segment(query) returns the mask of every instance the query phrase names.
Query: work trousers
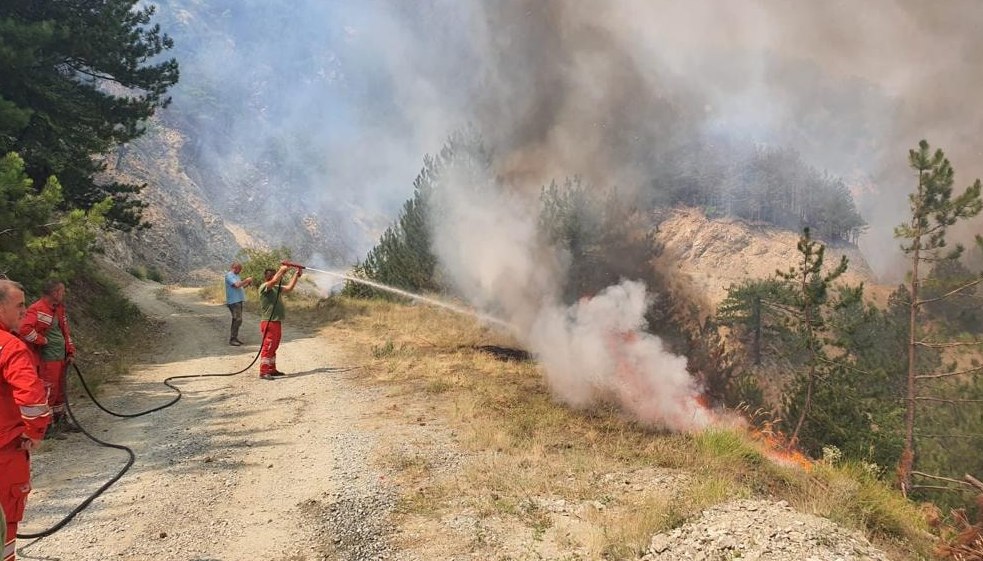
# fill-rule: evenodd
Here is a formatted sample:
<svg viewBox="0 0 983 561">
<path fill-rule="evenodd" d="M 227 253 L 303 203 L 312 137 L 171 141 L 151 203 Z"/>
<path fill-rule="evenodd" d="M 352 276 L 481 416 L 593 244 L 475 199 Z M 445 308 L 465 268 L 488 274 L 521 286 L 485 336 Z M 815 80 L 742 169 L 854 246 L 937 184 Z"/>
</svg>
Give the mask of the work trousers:
<svg viewBox="0 0 983 561">
<path fill-rule="evenodd" d="M 64 376 L 67 364 L 63 359 L 59 361 L 42 361 L 40 364 L 40 376 L 48 392 L 48 404 L 51 409 L 54 416 L 60 416 L 66 413 L 65 399 Z"/>
<path fill-rule="evenodd" d="M 260 375 L 276 372 L 276 352 L 280 344 L 282 332 L 281 329 L 281 322 L 277 321 L 262 321 L 260 325 L 261 333 L 264 334 L 262 343 L 260 359 Z"/>
<path fill-rule="evenodd" d="M 15 557 L 16 536 L 18 524 L 22 519 L 26 504 L 27 498 L 31 490 L 30 477 L 30 456 L 28 451 L 19 448 L 20 442 L 19 437 L 0 450 L 0 501 L 6 522 L 6 540 L 3 547 L 3 561 L 13 561 Z"/>
<path fill-rule="evenodd" d="M 232 317 L 231 324 L 231 331 L 230 340 L 238 340 L 238 335 L 240 327 L 243 321 L 242 318 L 243 306 L 243 302 L 236 302 L 238 303 L 228 304 Z"/>
</svg>

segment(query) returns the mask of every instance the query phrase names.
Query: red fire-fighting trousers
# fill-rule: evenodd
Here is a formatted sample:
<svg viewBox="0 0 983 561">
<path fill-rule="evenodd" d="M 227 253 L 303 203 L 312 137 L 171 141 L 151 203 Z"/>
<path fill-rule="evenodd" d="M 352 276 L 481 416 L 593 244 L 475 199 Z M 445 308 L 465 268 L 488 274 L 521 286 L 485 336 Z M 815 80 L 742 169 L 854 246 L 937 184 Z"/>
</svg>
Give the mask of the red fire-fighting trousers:
<svg viewBox="0 0 983 561">
<path fill-rule="evenodd" d="M 18 524 L 22 519 L 28 495 L 31 489 L 30 480 L 30 464 L 29 453 L 19 448 L 21 440 L 19 437 L 0 450 L 0 499 L 6 520 L 6 542 L 3 549 L 3 561 L 11 561 L 15 559 L 15 552 L 16 536 Z"/>
<path fill-rule="evenodd" d="M 51 409 L 53 414 L 57 416 L 66 413 L 64 389 L 64 374 L 66 366 L 66 361 L 41 361 L 40 376 L 48 392 L 48 404 Z"/>
<path fill-rule="evenodd" d="M 281 322 L 277 321 L 262 321 L 260 327 L 263 338 L 260 359 L 260 375 L 272 373 L 276 371 L 276 352 L 279 346 L 281 339 Z"/>
</svg>

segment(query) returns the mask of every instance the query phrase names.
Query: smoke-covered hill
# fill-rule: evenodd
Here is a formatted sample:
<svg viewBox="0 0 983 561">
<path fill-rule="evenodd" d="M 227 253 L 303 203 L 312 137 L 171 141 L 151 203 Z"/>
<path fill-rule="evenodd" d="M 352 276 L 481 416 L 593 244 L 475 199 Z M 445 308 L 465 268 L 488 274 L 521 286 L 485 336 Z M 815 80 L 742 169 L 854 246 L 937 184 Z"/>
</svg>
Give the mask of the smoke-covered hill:
<svg viewBox="0 0 983 561">
<path fill-rule="evenodd" d="M 761 194 L 732 188 L 760 170 L 728 155 L 735 144 L 770 154 L 796 153 L 819 173 L 829 171 L 834 192 L 852 189 L 869 228 L 860 241 L 877 273 L 901 274 L 891 230 L 903 216 L 912 184 L 904 157 L 921 135 L 949 150 L 960 173 L 975 174 L 973 135 L 981 120 L 968 101 L 974 84 L 983 80 L 967 54 L 979 43 L 965 25 L 979 9 L 968 2 L 926 16 L 917 4 L 885 2 L 877 10 L 857 11 L 834 5 L 795 10 L 754 0 L 731 3 L 695 2 L 688 5 L 630 0 L 616 3 L 519 0 L 515 2 L 425 0 L 410 4 L 388 0 L 357 2 L 310 0 L 160 0 L 155 20 L 175 39 L 172 54 L 181 62 L 181 79 L 158 123 L 188 139 L 174 155 L 184 176 L 198 187 L 203 205 L 239 238 L 292 246 L 299 257 L 346 263 L 361 256 L 409 194 L 423 155 L 437 150 L 448 134 L 471 123 L 486 137 L 495 153 L 496 173 L 518 189 L 534 193 L 549 180 L 579 174 L 595 185 L 652 199 L 679 194 L 686 204 L 727 209 L 756 220 L 762 211 L 752 204 L 772 187 L 761 183 Z M 767 213 L 794 229 L 799 216 L 809 213 L 809 187 Z M 200 232 L 188 236 L 160 235 L 204 255 L 225 249 L 199 247 Z M 144 235 L 133 248 L 142 255 L 160 255 Z M 945 49 L 938 58 L 925 57 L 926 45 Z M 954 82 L 943 97 L 930 84 Z M 161 210 L 154 222 L 169 229 L 168 215 Z M 887 45 L 898 45 L 888 57 L 881 50 Z M 151 191 L 164 186 L 148 177 Z"/>
</svg>

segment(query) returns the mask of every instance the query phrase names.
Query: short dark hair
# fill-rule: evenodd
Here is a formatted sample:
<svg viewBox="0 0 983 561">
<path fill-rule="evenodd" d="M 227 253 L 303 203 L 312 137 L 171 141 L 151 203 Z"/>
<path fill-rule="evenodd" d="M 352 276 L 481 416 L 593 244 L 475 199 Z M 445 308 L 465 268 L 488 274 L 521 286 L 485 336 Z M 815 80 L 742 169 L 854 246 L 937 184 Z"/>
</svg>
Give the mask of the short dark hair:
<svg viewBox="0 0 983 561">
<path fill-rule="evenodd" d="M 0 279 L 0 303 L 5 302 L 15 289 L 23 292 L 23 288 L 21 284 L 8 279 Z"/>
<path fill-rule="evenodd" d="M 270 268 L 266 268 L 265 270 L 264 268 L 264 275 L 276 273 L 277 269 Z"/>
<path fill-rule="evenodd" d="M 55 279 L 45 281 L 42 287 L 43 294 L 50 295 L 57 290 L 58 286 L 64 285 L 63 281 Z"/>
</svg>

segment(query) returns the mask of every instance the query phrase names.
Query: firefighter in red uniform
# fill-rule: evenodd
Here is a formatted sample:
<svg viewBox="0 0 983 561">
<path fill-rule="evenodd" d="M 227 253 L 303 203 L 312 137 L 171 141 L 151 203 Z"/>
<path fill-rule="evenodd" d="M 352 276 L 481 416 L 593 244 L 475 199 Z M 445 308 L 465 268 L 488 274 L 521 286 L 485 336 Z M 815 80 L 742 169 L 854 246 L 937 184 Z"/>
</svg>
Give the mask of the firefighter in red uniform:
<svg viewBox="0 0 983 561">
<path fill-rule="evenodd" d="M 6 534 L 3 552 L 3 561 L 15 560 L 15 551 L 17 527 L 22 517 L 30 489 L 30 453 L 42 437 L 51 419 L 45 388 L 39 377 L 31 351 L 15 334 L 25 316 L 25 296 L 20 284 L 7 280 L 0 280 L 0 501 L 6 521 Z"/>
<path fill-rule="evenodd" d="M 66 290 L 63 281 L 50 280 L 43 285 L 43 297 L 29 307 L 19 330 L 19 335 L 32 349 L 38 362 L 40 376 L 48 390 L 48 402 L 54 416 L 53 429 L 63 428 L 69 431 L 78 431 L 67 416 L 65 407 L 64 376 L 69 363 L 74 359 L 75 353 L 67 321 L 64 301 Z"/>
</svg>

